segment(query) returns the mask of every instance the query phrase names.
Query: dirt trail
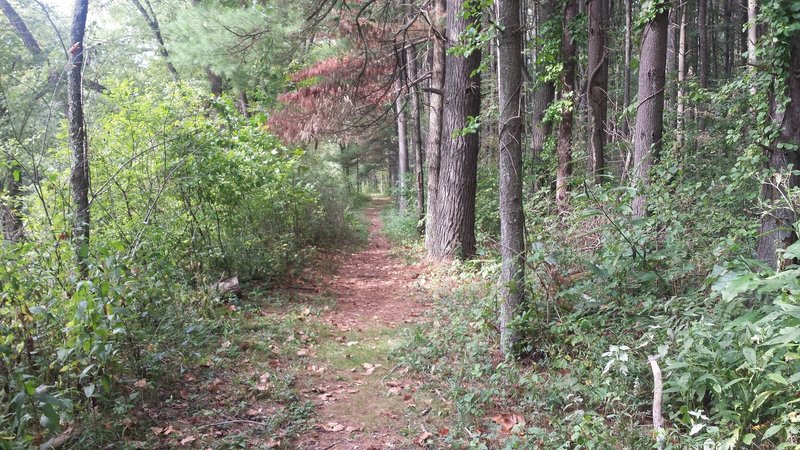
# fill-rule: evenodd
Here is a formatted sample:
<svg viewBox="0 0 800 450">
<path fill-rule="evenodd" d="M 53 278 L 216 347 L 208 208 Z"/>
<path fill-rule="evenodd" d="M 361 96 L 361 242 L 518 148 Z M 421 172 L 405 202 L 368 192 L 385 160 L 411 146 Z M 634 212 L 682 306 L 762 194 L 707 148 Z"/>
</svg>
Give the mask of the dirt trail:
<svg viewBox="0 0 800 450">
<path fill-rule="evenodd" d="M 389 355 L 407 339 L 404 330 L 420 319 L 423 308 L 417 278 L 428 269 L 419 265 L 409 265 L 391 256 L 391 244 L 381 232 L 380 210 L 388 205 L 388 200 L 377 199 L 365 211 L 370 233 L 367 245 L 357 252 L 324 254 L 290 286 L 260 294 L 256 290 L 241 301 L 230 299 L 218 310 L 229 331 L 208 337 L 206 348 L 198 348 L 186 362 L 173 363 L 165 378 L 151 390 L 143 379 L 139 388 L 143 393 L 128 427 L 140 424 L 127 446 L 131 448 L 175 448 L 208 449 L 249 448 L 333 450 L 418 448 L 429 436 L 432 397 L 421 388 L 421 384 Z"/>
<path fill-rule="evenodd" d="M 419 265 L 408 265 L 390 255 L 391 244 L 381 231 L 380 210 L 389 200 L 376 199 L 364 212 L 370 224 L 368 245 L 360 251 L 347 255 L 336 274 L 327 276 L 320 289 L 336 299 L 336 305 L 323 315 L 322 320 L 333 326 L 333 335 L 318 344 L 310 359 L 311 374 L 305 381 L 305 393 L 316 405 L 316 424 L 313 430 L 301 436 L 297 447 L 309 449 L 358 449 L 419 448 L 419 437 L 427 432 L 417 423 L 430 409 L 430 399 L 419 388 L 421 384 L 407 375 L 407 370 L 388 360 L 387 355 L 402 343 L 402 329 L 419 320 L 424 307 L 417 297 L 416 280 L 425 269 Z"/>
</svg>

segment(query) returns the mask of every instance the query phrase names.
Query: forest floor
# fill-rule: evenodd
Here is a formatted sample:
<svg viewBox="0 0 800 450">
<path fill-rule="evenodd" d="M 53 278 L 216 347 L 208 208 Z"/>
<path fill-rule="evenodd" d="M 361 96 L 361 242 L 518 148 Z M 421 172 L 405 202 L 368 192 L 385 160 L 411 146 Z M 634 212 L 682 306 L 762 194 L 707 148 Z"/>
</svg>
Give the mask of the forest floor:
<svg viewBox="0 0 800 450">
<path fill-rule="evenodd" d="M 392 352 L 400 348 L 410 334 L 407 330 L 424 320 L 424 311 L 429 307 L 417 279 L 429 269 L 422 263 L 410 264 L 392 255 L 392 245 L 383 233 L 379 211 L 388 205 L 388 199 L 374 199 L 364 212 L 369 229 L 368 243 L 354 251 L 323 253 L 298 278 L 275 292 L 249 295 L 237 305 L 229 305 L 230 317 L 235 317 L 231 330 L 220 338 L 216 349 L 206 349 L 204 357 L 174 376 L 172 393 L 162 388 L 142 404 L 143 420 L 150 425 L 144 448 L 281 448 L 331 450 L 403 448 L 422 448 L 437 430 L 428 430 L 437 419 L 429 416 L 438 396 L 425 390 L 419 378 L 397 362 Z"/>
</svg>

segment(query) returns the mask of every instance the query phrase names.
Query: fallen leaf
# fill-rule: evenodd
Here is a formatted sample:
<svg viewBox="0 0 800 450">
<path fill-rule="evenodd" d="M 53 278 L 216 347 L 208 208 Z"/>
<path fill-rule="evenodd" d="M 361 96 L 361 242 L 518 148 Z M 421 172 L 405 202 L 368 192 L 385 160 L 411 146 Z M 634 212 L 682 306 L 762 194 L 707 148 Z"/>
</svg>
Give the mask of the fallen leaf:
<svg viewBox="0 0 800 450">
<path fill-rule="evenodd" d="M 424 431 L 416 437 L 414 441 L 414 443 L 421 446 L 425 444 L 425 442 L 431 438 L 432 437 L 432 433 L 425 431 Z"/>
<path fill-rule="evenodd" d="M 359 429 L 355 427 L 351 426 L 347 426 L 344 431 L 348 433 L 353 433 L 351 432 L 359 431 Z"/>
<path fill-rule="evenodd" d="M 309 353 L 307 349 L 301 349 L 296 352 L 297 356 L 307 356 Z"/>
<path fill-rule="evenodd" d="M 506 433 L 510 432 L 518 425 L 523 426 L 525 425 L 525 421 L 524 417 L 519 414 L 513 413 L 504 413 L 492 417 L 492 420 L 500 426 L 501 432 Z"/>
<path fill-rule="evenodd" d="M 448 435 L 449 433 L 449 429 L 443 427 L 438 430 L 439 435 L 443 437 Z"/>
<path fill-rule="evenodd" d="M 143 389 L 146 387 L 147 383 L 146 379 L 141 379 L 134 383 L 134 387 L 138 389 Z"/>
<path fill-rule="evenodd" d="M 345 430 L 345 426 L 339 423 L 335 422 L 327 422 L 329 423 L 317 425 L 321 428 L 326 431 L 333 432 L 339 432 Z"/>
<path fill-rule="evenodd" d="M 185 445 L 189 443 L 193 442 L 197 439 L 193 436 L 188 436 L 183 439 L 180 442 L 181 445 Z"/>
<path fill-rule="evenodd" d="M 254 409 L 256 408 L 251 408 L 247 410 L 245 414 L 250 417 L 254 417 L 261 416 L 263 411 L 263 408 Z"/>
<path fill-rule="evenodd" d="M 401 393 L 402 389 L 402 387 L 398 386 L 394 387 L 391 387 L 388 392 L 392 395 L 398 395 Z"/>
<path fill-rule="evenodd" d="M 359 344 L 359 341 L 350 341 L 345 344 L 347 347 L 351 347 L 355 345 Z"/>
<path fill-rule="evenodd" d="M 269 448 L 275 448 L 280 446 L 281 445 L 281 441 L 280 440 L 276 440 L 272 438 L 270 438 L 266 444 L 266 447 Z"/>
<path fill-rule="evenodd" d="M 163 434 L 161 433 L 165 430 L 163 428 L 157 427 L 150 427 L 150 430 L 154 433 L 152 434 L 158 435 Z"/>
</svg>

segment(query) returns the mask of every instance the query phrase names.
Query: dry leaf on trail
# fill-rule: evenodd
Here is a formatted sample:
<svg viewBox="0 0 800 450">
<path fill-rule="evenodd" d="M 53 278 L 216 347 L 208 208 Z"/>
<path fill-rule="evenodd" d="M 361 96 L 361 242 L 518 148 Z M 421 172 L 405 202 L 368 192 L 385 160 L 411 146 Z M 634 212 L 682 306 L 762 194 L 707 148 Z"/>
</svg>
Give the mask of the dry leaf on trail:
<svg viewBox="0 0 800 450">
<path fill-rule="evenodd" d="M 187 436 L 187 437 L 181 440 L 180 443 L 181 445 L 185 445 L 195 441 L 197 439 L 193 436 Z"/>
<path fill-rule="evenodd" d="M 223 382 L 220 378 L 216 378 L 208 385 L 207 389 L 208 391 L 213 393 L 219 390 L 219 389 Z"/>
<path fill-rule="evenodd" d="M 422 433 L 417 436 L 414 440 L 414 443 L 418 445 L 422 446 L 433 436 L 431 432 L 423 431 Z"/>
<path fill-rule="evenodd" d="M 359 341 L 350 341 L 345 344 L 347 347 L 351 347 L 355 345 L 359 344 Z"/>
<path fill-rule="evenodd" d="M 345 430 L 346 428 L 345 426 L 339 423 L 335 422 L 329 422 L 325 424 L 318 424 L 317 426 L 325 431 L 332 432 L 339 432 Z"/>
<path fill-rule="evenodd" d="M 375 370 L 376 369 L 382 366 L 381 364 L 376 364 L 374 365 L 369 363 L 365 363 L 361 365 L 365 370 L 364 375 L 371 375 Z"/>
<path fill-rule="evenodd" d="M 347 426 L 344 431 L 348 433 L 352 433 L 356 431 L 360 431 L 360 429 L 352 426 Z"/>
<path fill-rule="evenodd" d="M 254 409 L 256 408 L 251 408 L 247 410 L 245 414 L 250 417 L 256 417 L 261 416 L 263 412 L 263 408 Z"/>
<path fill-rule="evenodd" d="M 230 340 L 226 340 L 221 344 L 221 348 L 226 349 L 230 347 L 231 347 L 232 344 Z"/>
<path fill-rule="evenodd" d="M 196 380 L 196 376 L 190 373 L 186 373 L 184 376 L 184 380 L 187 382 L 195 382 Z"/>
<path fill-rule="evenodd" d="M 134 383 L 134 387 L 138 389 L 143 389 L 146 387 L 147 383 L 146 379 L 141 379 Z"/>
<path fill-rule="evenodd" d="M 309 372 L 317 373 L 321 374 L 325 372 L 326 368 L 317 366 L 315 365 L 310 365 L 306 367 Z"/>
<path fill-rule="evenodd" d="M 448 435 L 449 433 L 449 429 L 445 427 L 438 429 L 439 436 L 441 436 L 443 437 Z"/>
<path fill-rule="evenodd" d="M 278 440 L 273 439 L 275 438 L 271 438 L 267 441 L 266 446 L 268 448 L 276 448 L 280 446 L 282 441 Z"/>
<path fill-rule="evenodd" d="M 156 435 L 160 435 L 164 430 L 163 428 L 157 427 L 150 427 L 150 430 Z"/>
<path fill-rule="evenodd" d="M 518 425 L 523 426 L 526 424 L 524 417 L 519 414 L 513 413 L 504 413 L 492 417 L 492 420 L 500 426 L 501 432 L 506 433 L 511 432 L 514 427 Z"/>
<path fill-rule="evenodd" d="M 310 308 L 307 307 L 302 310 L 302 315 L 304 316 L 308 316 L 312 313 L 311 312 Z"/>
<path fill-rule="evenodd" d="M 396 387 L 392 387 L 388 390 L 391 395 L 400 395 L 400 394 L 402 391 L 402 386 L 394 386 Z"/>
</svg>

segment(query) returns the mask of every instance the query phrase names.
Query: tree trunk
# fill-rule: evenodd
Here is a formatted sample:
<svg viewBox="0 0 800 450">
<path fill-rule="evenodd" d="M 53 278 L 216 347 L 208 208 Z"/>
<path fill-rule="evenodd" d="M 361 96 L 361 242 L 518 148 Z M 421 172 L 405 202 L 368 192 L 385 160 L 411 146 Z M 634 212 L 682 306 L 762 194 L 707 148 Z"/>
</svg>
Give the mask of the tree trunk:
<svg viewBox="0 0 800 450">
<path fill-rule="evenodd" d="M 605 171 L 604 150 L 606 132 L 605 125 L 607 117 L 608 63 L 608 54 L 605 44 L 606 31 L 608 24 L 608 0 L 588 0 L 588 7 L 589 31 L 587 78 L 587 94 L 589 110 L 589 138 L 587 154 L 589 155 L 589 169 L 598 184 L 602 182 Z"/>
<path fill-rule="evenodd" d="M 757 24 L 756 22 L 758 10 L 758 0 L 747 0 L 747 61 L 751 75 L 756 74 L 756 65 L 757 61 L 756 56 L 756 44 L 758 36 L 757 31 Z M 756 88 L 753 84 L 750 89 L 751 96 L 756 94 Z"/>
<path fill-rule="evenodd" d="M 627 109 L 631 102 L 631 74 L 632 52 L 632 0 L 625 0 L 625 19 L 624 56 L 625 60 L 624 65 L 623 109 Z M 622 134 L 627 137 L 629 132 L 629 124 L 628 115 L 625 114 L 622 126 Z"/>
<path fill-rule="evenodd" d="M 223 92 L 223 80 L 221 76 L 217 74 L 208 67 L 207 66 L 205 70 L 212 94 L 216 97 L 220 97 Z"/>
<path fill-rule="evenodd" d="M 20 38 L 27 49 L 35 57 L 39 57 L 43 53 L 37 41 L 29 30 L 24 22 L 7 0 L 0 0 L 0 8 L 14 29 L 16 33 Z"/>
<path fill-rule="evenodd" d="M 397 97 L 395 100 L 395 108 L 397 132 L 398 144 L 398 162 L 397 166 L 398 170 L 397 180 L 398 196 L 398 212 L 403 213 L 407 210 L 406 189 L 406 176 L 408 172 L 408 153 L 406 125 L 406 120 L 404 108 L 402 91 L 403 89 L 403 84 L 400 76 L 398 75 L 395 84 L 397 92 Z M 397 70 L 406 70 L 402 67 Z"/>
<path fill-rule="evenodd" d="M 697 70 L 698 82 L 701 87 L 707 87 L 708 83 L 709 59 L 708 33 L 707 18 L 707 6 L 708 0 L 697 0 Z"/>
<path fill-rule="evenodd" d="M 500 319 L 501 347 L 506 356 L 511 356 L 519 339 L 518 332 L 510 325 L 514 318 L 518 316 L 524 297 L 525 290 L 524 277 L 525 253 L 524 230 L 524 218 L 522 204 L 522 149 L 521 145 L 522 131 L 521 99 L 522 83 L 522 31 L 519 0 L 498 0 L 498 6 L 500 30 L 498 34 L 498 80 L 500 157 L 500 209 L 501 249 L 502 263 L 500 285 L 501 309 Z"/>
<path fill-rule="evenodd" d="M 143 17 L 148 26 L 151 30 L 159 46 L 158 51 L 163 58 L 168 70 L 175 81 L 179 80 L 178 72 L 170 60 L 168 50 L 167 50 L 159 24 L 151 5 L 150 5 L 149 0 L 145 0 L 150 10 L 149 12 L 145 9 L 140 0 L 131 0 L 134 5 Z"/>
<path fill-rule="evenodd" d="M 699 86 L 704 89 L 707 89 L 709 85 L 709 56 L 708 35 L 707 12 L 707 4 L 708 0 L 698 0 L 698 16 L 697 20 L 698 26 L 698 74 Z M 698 103 L 697 105 L 697 121 L 698 129 L 705 130 L 705 114 L 703 105 Z"/>
<path fill-rule="evenodd" d="M 440 170 L 440 153 L 442 141 L 442 120 L 444 99 L 443 95 L 445 70 L 445 37 L 446 5 L 445 0 L 434 0 L 433 10 L 431 16 L 433 24 L 432 33 L 431 70 L 429 104 L 428 129 L 426 147 L 426 152 L 428 167 L 427 196 L 427 207 L 425 239 L 426 248 L 432 248 L 433 225 L 437 222 L 435 215 L 437 210 L 439 174 Z"/>
<path fill-rule="evenodd" d="M 532 100 L 531 114 L 532 118 L 530 135 L 531 145 L 531 162 L 533 183 L 532 190 L 537 191 L 540 187 L 539 169 L 538 164 L 547 138 L 551 132 L 552 126 L 550 122 L 543 122 L 544 114 L 549 105 L 553 102 L 555 94 L 555 86 L 553 82 L 536 80 Z M 551 18 L 553 7 L 551 0 L 541 0 L 536 6 L 535 28 L 537 41 L 541 39 L 543 24 Z M 538 75 L 544 71 L 544 65 L 540 60 L 538 51 L 541 46 L 541 42 L 534 42 L 534 53 L 535 73 Z"/>
<path fill-rule="evenodd" d="M 89 207 L 90 169 L 88 157 L 88 147 L 83 108 L 82 75 L 84 63 L 84 39 L 85 27 L 88 10 L 88 0 L 76 0 L 74 8 L 70 37 L 72 45 L 69 60 L 67 79 L 69 135 L 72 154 L 72 166 L 70 180 L 72 194 L 75 210 L 72 239 L 80 271 L 83 276 L 87 275 L 88 269 L 86 261 L 90 239 L 90 212 Z"/>
<path fill-rule="evenodd" d="M 571 23 L 576 16 L 578 11 L 577 0 L 566 0 L 563 19 L 562 52 L 563 69 L 562 78 L 562 98 L 571 104 L 562 106 L 561 120 L 559 127 L 557 155 L 558 159 L 556 183 L 556 200 L 559 205 L 565 204 L 567 200 L 568 185 L 572 172 L 571 144 L 574 101 L 576 62 L 576 44 L 570 30 Z"/>
<path fill-rule="evenodd" d="M 646 191 L 650 183 L 649 172 L 653 164 L 654 156 L 659 154 L 662 142 L 666 56 L 668 15 L 667 10 L 662 10 L 644 27 L 641 47 L 638 83 L 639 87 L 634 150 L 634 171 L 633 182 L 638 189 L 637 194 L 632 203 L 633 217 L 638 218 L 646 217 L 647 208 Z"/>
<path fill-rule="evenodd" d="M 477 118 L 480 114 L 480 78 L 477 72 L 482 57 L 479 49 L 466 56 L 448 55 L 446 59 L 445 81 L 444 85 L 445 103 L 443 110 L 443 133 L 452 133 L 443 139 L 440 157 L 440 166 L 435 218 L 428 254 L 433 259 L 445 259 L 453 257 L 469 258 L 475 254 L 475 201 L 477 178 L 477 164 L 479 144 L 479 133 L 463 133 L 471 118 Z M 462 2 L 458 0 L 447 0 L 447 45 L 456 45 L 461 35 L 468 27 L 477 25 L 475 17 L 464 18 L 462 14 Z"/>
<path fill-rule="evenodd" d="M 678 60 L 677 82 L 678 86 L 676 114 L 676 123 L 677 133 L 676 142 L 678 147 L 683 147 L 685 116 L 685 106 L 686 98 L 685 89 L 686 67 L 686 53 L 687 49 L 686 44 L 687 6 L 684 4 L 680 6 L 680 20 L 679 29 L 678 50 L 677 54 Z"/>
<path fill-rule="evenodd" d="M 773 176 L 762 185 L 762 200 L 772 208 L 762 216 L 757 252 L 758 258 L 775 268 L 780 266 L 776 251 L 784 249 L 796 241 L 797 237 L 794 226 L 797 216 L 787 200 L 788 191 L 800 185 L 800 178 L 793 173 L 786 178 L 790 165 L 794 171 L 800 166 L 800 155 L 795 148 L 800 141 L 800 32 L 795 32 L 789 44 L 789 66 L 786 71 L 786 93 L 788 101 L 783 112 L 778 111 L 780 107 L 776 94 L 771 97 L 771 114 L 781 126 L 781 132 L 777 142 L 767 152 L 769 168 L 771 172 L 782 176 Z"/>
<path fill-rule="evenodd" d="M 238 106 L 241 114 L 248 118 L 252 116 L 249 109 L 249 100 L 247 94 L 245 90 L 240 90 L 238 98 Z"/>
<path fill-rule="evenodd" d="M 414 156 L 414 164 L 416 187 L 416 194 L 418 219 L 421 224 L 425 216 L 425 205 L 423 169 L 424 159 L 422 149 L 422 139 L 420 113 L 420 92 L 419 83 L 416 83 L 410 87 L 409 95 L 411 120 L 410 128 L 411 130 L 411 145 Z M 407 60 L 408 78 L 413 81 L 418 77 L 416 45 L 410 44 L 407 48 Z M 425 231 L 421 226 L 417 228 L 420 233 Z"/>
<path fill-rule="evenodd" d="M 733 71 L 734 49 L 735 35 L 733 31 L 734 26 L 733 25 L 734 20 L 733 13 L 733 0 L 721 0 L 723 3 L 723 15 L 725 23 L 724 32 L 724 72 L 725 76 L 728 80 L 732 77 Z"/>
</svg>

